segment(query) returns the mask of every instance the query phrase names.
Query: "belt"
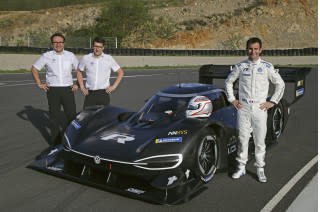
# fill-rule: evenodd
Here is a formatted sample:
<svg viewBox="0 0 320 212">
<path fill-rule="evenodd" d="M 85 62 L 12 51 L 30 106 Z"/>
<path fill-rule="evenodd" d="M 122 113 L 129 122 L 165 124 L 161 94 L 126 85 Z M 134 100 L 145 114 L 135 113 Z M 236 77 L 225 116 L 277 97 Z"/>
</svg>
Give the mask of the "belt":
<svg viewBox="0 0 320 212">
<path fill-rule="evenodd" d="M 105 89 L 91 90 L 89 88 L 89 92 L 105 92 Z"/>
<path fill-rule="evenodd" d="M 260 103 L 263 101 L 251 99 L 242 98 L 241 100 L 244 102 L 248 103 L 249 104 Z"/>
</svg>

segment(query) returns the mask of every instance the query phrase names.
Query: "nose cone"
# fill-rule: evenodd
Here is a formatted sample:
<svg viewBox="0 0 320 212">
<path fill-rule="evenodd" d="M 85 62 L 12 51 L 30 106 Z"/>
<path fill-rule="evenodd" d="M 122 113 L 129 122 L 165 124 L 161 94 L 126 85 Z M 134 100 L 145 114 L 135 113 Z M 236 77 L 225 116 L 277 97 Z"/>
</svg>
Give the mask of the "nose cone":
<svg viewBox="0 0 320 212">
<path fill-rule="evenodd" d="M 137 129 L 135 130 L 131 130 L 127 132 L 120 132 L 116 130 L 112 131 L 107 131 L 96 134 L 91 135 L 84 139 L 73 147 L 74 150 L 82 153 L 87 155 L 94 156 L 98 155 L 100 157 L 107 159 L 113 160 L 128 161 L 132 161 L 136 160 L 140 152 L 139 147 L 147 145 L 152 139 L 153 141 L 156 134 L 155 130 L 150 130 L 146 131 L 146 130 Z"/>
</svg>

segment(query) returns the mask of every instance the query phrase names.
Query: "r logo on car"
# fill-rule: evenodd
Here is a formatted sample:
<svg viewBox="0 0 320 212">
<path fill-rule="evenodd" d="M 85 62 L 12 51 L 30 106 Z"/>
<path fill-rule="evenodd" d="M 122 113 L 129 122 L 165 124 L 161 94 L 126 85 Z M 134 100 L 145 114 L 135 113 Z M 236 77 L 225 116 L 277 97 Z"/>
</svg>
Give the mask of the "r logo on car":
<svg viewBox="0 0 320 212">
<path fill-rule="evenodd" d="M 116 143 L 125 144 L 125 142 L 130 141 L 132 141 L 136 139 L 132 136 L 125 134 L 120 134 L 116 133 L 114 134 L 103 135 L 101 138 L 101 140 L 106 140 L 104 141 L 111 140 L 115 140 L 118 142 Z"/>
</svg>

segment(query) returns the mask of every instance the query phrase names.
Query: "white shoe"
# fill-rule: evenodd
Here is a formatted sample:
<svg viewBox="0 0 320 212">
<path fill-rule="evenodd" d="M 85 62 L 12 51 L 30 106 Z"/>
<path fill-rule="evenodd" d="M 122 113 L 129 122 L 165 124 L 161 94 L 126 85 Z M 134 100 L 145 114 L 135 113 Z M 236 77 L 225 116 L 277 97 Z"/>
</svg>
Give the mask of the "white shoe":
<svg viewBox="0 0 320 212">
<path fill-rule="evenodd" d="M 239 169 L 234 173 L 232 174 L 232 178 L 235 179 L 239 179 L 240 177 L 245 175 L 246 174 L 246 170 L 244 169 Z"/>
<path fill-rule="evenodd" d="M 267 179 L 264 172 L 264 168 L 257 168 L 257 173 L 258 179 L 260 182 L 265 183 L 267 182 Z"/>
</svg>

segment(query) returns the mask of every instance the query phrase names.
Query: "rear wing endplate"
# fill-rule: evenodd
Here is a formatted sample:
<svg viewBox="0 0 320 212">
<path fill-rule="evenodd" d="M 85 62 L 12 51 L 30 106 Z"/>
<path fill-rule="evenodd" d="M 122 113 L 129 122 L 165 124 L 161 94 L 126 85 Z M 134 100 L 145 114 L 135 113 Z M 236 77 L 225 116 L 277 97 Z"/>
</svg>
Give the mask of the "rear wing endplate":
<svg viewBox="0 0 320 212">
<path fill-rule="evenodd" d="M 290 83 L 294 83 L 295 85 L 294 94 L 294 98 L 290 105 L 296 102 L 297 101 L 304 95 L 305 91 L 306 80 L 306 76 L 311 70 L 311 68 L 307 67 L 275 67 L 275 69 L 278 69 L 281 76 L 285 82 Z M 215 79 L 226 79 L 230 73 L 233 67 L 234 66 L 228 65 L 204 65 L 200 67 L 199 74 L 199 82 L 201 83 L 208 84 L 212 84 L 212 80 Z"/>
</svg>

